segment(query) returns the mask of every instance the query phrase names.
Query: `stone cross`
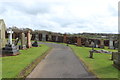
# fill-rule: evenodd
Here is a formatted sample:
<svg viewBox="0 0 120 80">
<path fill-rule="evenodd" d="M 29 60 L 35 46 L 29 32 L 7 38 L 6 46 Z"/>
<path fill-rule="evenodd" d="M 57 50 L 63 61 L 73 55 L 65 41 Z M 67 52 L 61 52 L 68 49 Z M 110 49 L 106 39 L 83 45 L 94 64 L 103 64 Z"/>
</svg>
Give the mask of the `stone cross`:
<svg viewBox="0 0 120 80">
<path fill-rule="evenodd" d="M 9 44 L 13 45 L 12 44 L 12 36 L 13 32 L 12 29 L 10 29 L 6 32 L 9 33 Z"/>
</svg>

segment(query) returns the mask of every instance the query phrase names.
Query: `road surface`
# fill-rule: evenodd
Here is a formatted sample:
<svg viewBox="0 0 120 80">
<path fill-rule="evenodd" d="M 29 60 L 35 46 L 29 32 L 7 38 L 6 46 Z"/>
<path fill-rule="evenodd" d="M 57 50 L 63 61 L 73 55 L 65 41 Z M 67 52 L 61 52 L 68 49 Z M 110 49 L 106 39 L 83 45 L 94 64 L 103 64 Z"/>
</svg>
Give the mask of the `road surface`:
<svg viewBox="0 0 120 80">
<path fill-rule="evenodd" d="M 62 44 L 50 43 L 42 43 L 40 44 L 45 44 L 49 46 L 53 47 L 53 48 L 48 54 L 36 67 L 27 77 L 28 78 L 95 78 L 95 76 L 91 73 L 87 71 L 85 67 L 84 67 L 82 62 L 77 58 L 73 52 L 69 47 Z"/>
</svg>

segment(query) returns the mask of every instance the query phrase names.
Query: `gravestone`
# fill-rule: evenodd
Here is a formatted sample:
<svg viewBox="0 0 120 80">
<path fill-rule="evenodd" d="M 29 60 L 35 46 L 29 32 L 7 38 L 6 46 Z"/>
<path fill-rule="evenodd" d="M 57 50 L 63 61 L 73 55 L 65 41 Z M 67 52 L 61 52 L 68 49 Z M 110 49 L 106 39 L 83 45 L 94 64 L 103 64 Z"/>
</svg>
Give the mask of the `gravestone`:
<svg viewBox="0 0 120 80">
<path fill-rule="evenodd" d="M 56 34 L 56 42 L 58 42 L 58 36 Z"/>
<path fill-rule="evenodd" d="M 113 43 L 113 39 L 112 36 L 109 40 L 109 49 L 114 49 Z"/>
<path fill-rule="evenodd" d="M 46 33 L 44 31 L 42 34 L 42 41 L 46 41 Z"/>
<path fill-rule="evenodd" d="M 94 49 L 95 43 L 92 41 L 91 40 L 90 48 L 91 46 L 93 51 Z"/>
<path fill-rule="evenodd" d="M 118 42 L 117 39 L 114 43 L 114 49 L 118 49 Z"/>
<path fill-rule="evenodd" d="M 89 47 L 89 42 L 90 41 L 86 40 L 85 45 L 85 47 Z"/>
<path fill-rule="evenodd" d="M 90 47 L 94 47 L 95 45 L 96 44 L 92 41 L 91 40 Z"/>
<path fill-rule="evenodd" d="M 96 39 L 94 40 L 95 46 L 93 47 L 98 48 L 98 40 Z"/>
<path fill-rule="evenodd" d="M 67 43 L 67 34 L 64 34 L 63 37 L 63 43 Z"/>
<path fill-rule="evenodd" d="M 104 40 L 102 38 L 100 41 L 100 48 L 104 49 Z"/>
<path fill-rule="evenodd" d="M 118 18 L 118 53 L 117 51 L 114 55 L 115 57 L 113 61 L 116 68 L 117 67 L 120 71 L 120 18 Z M 120 16 L 120 2 L 118 2 L 118 16 Z M 117 75 L 119 76 L 119 74 Z M 119 71 L 118 70 L 118 72 L 119 72 Z M 120 77 L 119 77 L 119 78 L 120 78 Z"/>
<path fill-rule="evenodd" d="M 26 45 L 25 40 L 26 42 L 25 37 L 25 35 L 22 31 L 21 38 L 21 47 L 22 49 L 26 49 Z"/>
<path fill-rule="evenodd" d="M 31 45 L 34 47 L 38 47 L 38 42 L 37 42 L 39 38 L 37 33 L 35 36 L 35 40 L 33 44 Z"/>
<path fill-rule="evenodd" d="M 48 36 L 48 41 L 52 41 L 52 35 L 49 31 Z"/>
<path fill-rule="evenodd" d="M 39 39 L 39 35 L 37 34 L 35 34 L 35 40 L 38 41 Z"/>
<path fill-rule="evenodd" d="M 95 50 L 93 49 L 89 51 L 90 55 L 88 56 L 91 58 L 93 58 L 93 53 L 101 53 L 112 54 L 113 52 L 105 50 Z"/>
<path fill-rule="evenodd" d="M 48 41 L 52 41 L 52 35 L 50 33 L 48 36 Z"/>
<path fill-rule="evenodd" d="M 79 37 L 77 37 L 77 46 L 82 46 L 81 42 L 81 38 Z"/>
<path fill-rule="evenodd" d="M 7 32 L 9 35 L 8 45 L 7 43 L 6 45 L 2 50 L 3 56 L 6 55 L 15 55 L 19 54 L 19 52 L 18 47 L 14 44 L 12 42 L 12 36 L 13 32 L 12 29 L 8 29 L 10 30 L 7 30 Z M 16 45 L 17 43 L 19 41 L 16 41 Z"/>
<path fill-rule="evenodd" d="M 16 38 L 14 42 L 14 44 L 16 47 L 19 41 L 19 38 Z"/>
<path fill-rule="evenodd" d="M 3 19 L 0 19 L 0 48 L 1 50 L 4 46 L 5 48 L 6 41 L 5 36 L 6 26 Z"/>
<path fill-rule="evenodd" d="M 30 33 L 30 29 L 27 34 L 27 47 L 30 48 L 32 47 L 31 40 L 32 35 Z"/>
<path fill-rule="evenodd" d="M 119 31 L 118 38 L 118 52 L 113 52 L 113 60 L 114 66 L 120 70 L 120 33 Z"/>
<path fill-rule="evenodd" d="M 25 37 L 25 44 L 27 48 L 27 37 Z"/>
</svg>

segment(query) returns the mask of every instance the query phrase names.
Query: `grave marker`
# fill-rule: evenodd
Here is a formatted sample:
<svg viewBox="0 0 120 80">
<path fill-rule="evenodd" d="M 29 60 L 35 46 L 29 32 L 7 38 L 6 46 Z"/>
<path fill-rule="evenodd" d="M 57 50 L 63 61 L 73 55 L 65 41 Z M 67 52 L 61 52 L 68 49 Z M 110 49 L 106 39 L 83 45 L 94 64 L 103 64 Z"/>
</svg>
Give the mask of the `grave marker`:
<svg viewBox="0 0 120 80">
<path fill-rule="evenodd" d="M 10 55 L 8 56 L 15 55 L 19 54 L 19 51 L 17 45 L 16 45 L 12 43 L 12 36 L 13 32 L 12 29 L 8 29 L 7 34 L 8 32 L 9 36 L 8 44 L 6 44 L 6 45 L 2 50 L 3 56 L 6 55 Z M 17 44 L 18 40 L 16 43 Z"/>
<path fill-rule="evenodd" d="M 79 37 L 77 37 L 77 46 L 82 46 L 81 42 L 81 38 Z"/>
<path fill-rule="evenodd" d="M 30 29 L 27 34 L 27 47 L 30 48 L 32 47 L 31 40 L 32 35 L 30 33 Z"/>
<path fill-rule="evenodd" d="M 113 42 L 113 38 L 112 36 L 109 40 L 109 49 L 114 49 Z"/>
<path fill-rule="evenodd" d="M 63 43 L 67 43 L 67 34 L 64 34 L 63 39 Z"/>
<path fill-rule="evenodd" d="M 37 43 L 38 39 L 38 34 L 35 35 L 35 40 L 33 44 L 31 45 L 34 47 L 38 47 L 38 41 Z"/>
<path fill-rule="evenodd" d="M 100 48 L 104 48 L 104 40 L 102 38 L 100 41 Z"/>
<path fill-rule="evenodd" d="M 26 49 L 26 47 L 25 40 L 26 42 L 25 38 L 25 35 L 22 31 L 21 38 L 21 43 L 22 49 Z"/>
<path fill-rule="evenodd" d="M 5 35 L 6 26 L 3 19 L 0 19 L 0 48 L 1 50 L 4 46 L 5 47 L 6 42 Z"/>
<path fill-rule="evenodd" d="M 42 34 L 42 41 L 46 41 L 46 33 L 44 31 Z"/>
</svg>

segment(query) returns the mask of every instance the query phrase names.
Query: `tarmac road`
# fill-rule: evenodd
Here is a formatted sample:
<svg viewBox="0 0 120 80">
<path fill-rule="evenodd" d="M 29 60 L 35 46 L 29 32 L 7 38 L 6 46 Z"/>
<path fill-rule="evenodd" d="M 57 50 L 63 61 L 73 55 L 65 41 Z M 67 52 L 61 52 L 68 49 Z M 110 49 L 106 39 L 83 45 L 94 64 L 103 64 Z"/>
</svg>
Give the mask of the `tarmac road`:
<svg viewBox="0 0 120 80">
<path fill-rule="evenodd" d="M 28 78 L 96 78 L 93 74 L 87 71 L 85 67 L 84 67 L 82 62 L 77 58 L 71 49 L 67 46 L 61 44 L 51 43 L 39 43 L 41 44 L 45 44 L 49 46 L 53 47 L 53 48 L 48 54 L 36 67 L 27 77 Z"/>
</svg>

